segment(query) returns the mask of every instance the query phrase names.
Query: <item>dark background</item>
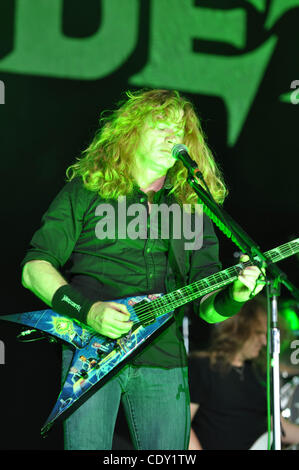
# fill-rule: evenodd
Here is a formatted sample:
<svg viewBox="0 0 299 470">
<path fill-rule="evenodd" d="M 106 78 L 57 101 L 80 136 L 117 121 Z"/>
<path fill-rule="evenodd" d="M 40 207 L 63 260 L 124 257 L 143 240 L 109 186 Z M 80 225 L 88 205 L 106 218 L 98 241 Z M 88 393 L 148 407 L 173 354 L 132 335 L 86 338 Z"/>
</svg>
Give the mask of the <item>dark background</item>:
<svg viewBox="0 0 299 470">
<path fill-rule="evenodd" d="M 129 83 L 129 78 L 144 67 L 148 58 L 149 42 L 149 27 L 148 14 L 152 2 L 145 0 L 140 10 L 139 35 L 138 44 L 126 63 L 112 74 L 100 80 L 68 80 L 8 73 L 1 73 L 0 78 L 5 84 L 5 104 L 0 107 L 2 187 L 2 314 L 37 310 L 45 306 L 20 284 L 21 274 L 19 266 L 34 231 L 38 228 L 42 214 L 64 183 L 65 170 L 88 144 L 98 126 L 99 112 L 110 108 L 122 97 L 125 90 L 134 88 Z M 267 67 L 259 89 L 238 139 L 232 148 L 227 146 L 227 114 L 225 104 L 221 99 L 212 96 L 182 93 L 192 100 L 202 119 L 209 144 L 222 168 L 230 191 L 224 208 L 245 229 L 264 252 L 298 236 L 298 152 L 299 148 L 298 127 L 299 106 L 278 98 L 288 90 L 292 81 L 299 78 L 298 43 L 299 7 L 283 13 L 270 32 L 278 37 L 275 50 Z M 0 338 L 5 343 L 5 365 L 0 365 L 1 383 L 0 401 L 2 434 L 0 449 L 28 449 L 33 450 L 62 449 L 62 433 L 60 425 L 45 439 L 40 439 L 39 430 L 55 402 L 59 390 L 60 346 L 46 341 L 22 343 L 16 341 L 16 336 L 22 329 L 18 327 L 1 321 Z M 14 48 L 14 33 L 15 1 L 2 1 L 0 23 L 1 38 L 0 47 L 0 61 Z M 71 15 L 65 8 L 63 22 L 64 33 L 79 37 L 91 34 L 94 28 L 93 15 L 87 13 L 79 22 L 75 8 Z M 217 230 L 221 244 L 221 258 L 224 268 L 236 263 L 233 254 L 238 249 Z M 191 347 L 200 347 L 205 341 L 205 327 L 199 320 L 191 319 Z M 131 448 L 121 414 L 114 447 L 122 449 Z M 298 258 L 294 256 L 279 264 L 297 286 Z M 249 51 L 263 37 L 249 37 L 246 46 Z M 281 293 L 283 298 L 289 298 L 284 286 Z M 200 48 L 200 44 L 194 44 L 194 48 Z"/>
</svg>

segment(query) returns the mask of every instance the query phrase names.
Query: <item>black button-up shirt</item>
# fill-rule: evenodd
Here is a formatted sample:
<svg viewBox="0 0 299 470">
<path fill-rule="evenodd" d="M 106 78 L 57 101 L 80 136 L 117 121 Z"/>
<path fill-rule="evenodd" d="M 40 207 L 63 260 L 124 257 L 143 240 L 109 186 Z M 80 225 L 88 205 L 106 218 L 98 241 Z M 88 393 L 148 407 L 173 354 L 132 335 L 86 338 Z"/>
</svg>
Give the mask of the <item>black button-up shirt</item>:
<svg viewBox="0 0 299 470">
<path fill-rule="evenodd" d="M 31 260 L 37 259 L 49 261 L 57 270 L 62 272 L 70 283 L 91 300 L 111 301 L 117 299 L 132 296 L 163 292 L 167 292 L 176 287 L 176 277 L 168 262 L 169 240 L 158 235 L 149 236 L 150 231 L 147 195 L 136 187 L 134 194 L 120 200 L 104 200 L 96 193 L 86 189 L 78 177 L 62 188 L 42 218 L 42 225 L 35 233 L 22 265 Z M 186 365 L 186 358 L 179 321 L 171 325 L 148 346 L 131 361 L 134 363 L 165 367 L 175 367 Z M 218 259 L 218 243 L 210 219 L 204 217 L 203 247 L 190 253 L 190 263 L 186 275 L 186 281 L 191 282 L 209 275 L 219 270 L 221 266 Z M 158 204 L 167 202 L 167 184 L 156 193 L 153 202 Z M 160 223 L 156 231 L 160 231 Z"/>
</svg>

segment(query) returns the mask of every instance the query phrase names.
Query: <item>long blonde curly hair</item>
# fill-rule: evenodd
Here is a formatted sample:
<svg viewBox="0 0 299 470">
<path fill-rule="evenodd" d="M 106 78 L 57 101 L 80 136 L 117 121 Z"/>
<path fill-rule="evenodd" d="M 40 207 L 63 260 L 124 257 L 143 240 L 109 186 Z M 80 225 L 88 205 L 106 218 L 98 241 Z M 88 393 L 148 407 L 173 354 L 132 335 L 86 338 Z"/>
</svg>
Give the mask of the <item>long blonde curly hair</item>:
<svg viewBox="0 0 299 470">
<path fill-rule="evenodd" d="M 134 151 L 142 138 L 143 127 L 147 118 L 162 119 L 177 121 L 178 112 L 184 111 L 182 121 L 184 129 L 184 137 L 183 142 L 188 148 L 191 158 L 196 161 L 214 199 L 221 205 L 227 194 L 227 190 L 222 175 L 206 142 L 202 127 L 191 102 L 180 95 L 178 91 L 162 90 L 140 90 L 135 92 L 127 91 L 125 100 L 119 103 L 119 107 L 105 116 L 105 112 L 101 115 L 99 128 L 92 141 L 75 163 L 68 167 L 66 173 L 68 182 L 77 177 L 81 177 L 85 187 L 89 190 L 98 192 L 102 197 L 115 199 L 132 193 L 134 186 L 134 179 L 130 171 L 133 165 Z M 174 196 L 180 204 L 196 204 L 197 196 L 187 182 L 187 169 L 178 160 L 168 173 Z"/>
<path fill-rule="evenodd" d="M 213 327 L 209 346 L 206 350 L 198 351 L 193 351 L 189 357 L 209 357 L 211 367 L 224 374 L 228 373 L 231 369 L 233 361 L 236 355 L 242 348 L 245 342 L 253 335 L 255 330 L 261 328 L 262 319 L 266 319 L 267 313 L 267 306 L 266 299 L 262 296 L 258 296 L 245 303 L 238 314 Z M 257 368 L 264 371 L 266 367 L 265 358 L 265 349 L 262 349 L 258 357 L 252 361 Z"/>
</svg>

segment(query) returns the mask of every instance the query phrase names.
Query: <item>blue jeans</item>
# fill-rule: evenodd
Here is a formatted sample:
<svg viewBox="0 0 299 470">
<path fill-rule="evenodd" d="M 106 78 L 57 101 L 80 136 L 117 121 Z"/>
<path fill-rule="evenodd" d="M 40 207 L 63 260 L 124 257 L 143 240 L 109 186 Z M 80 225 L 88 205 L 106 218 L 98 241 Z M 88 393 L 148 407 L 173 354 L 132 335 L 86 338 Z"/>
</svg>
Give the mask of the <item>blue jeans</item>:
<svg viewBox="0 0 299 470">
<path fill-rule="evenodd" d="M 122 402 L 134 448 L 138 450 L 184 450 L 188 448 L 190 428 L 190 418 L 188 378 L 187 368 L 180 368 L 166 369 L 154 367 L 143 367 L 127 365 L 113 377 L 64 421 L 65 450 L 111 450 L 115 424 L 120 403 Z M 70 356 L 68 351 L 64 351 L 64 355 L 69 357 L 64 359 L 64 369 L 69 362 Z"/>
</svg>

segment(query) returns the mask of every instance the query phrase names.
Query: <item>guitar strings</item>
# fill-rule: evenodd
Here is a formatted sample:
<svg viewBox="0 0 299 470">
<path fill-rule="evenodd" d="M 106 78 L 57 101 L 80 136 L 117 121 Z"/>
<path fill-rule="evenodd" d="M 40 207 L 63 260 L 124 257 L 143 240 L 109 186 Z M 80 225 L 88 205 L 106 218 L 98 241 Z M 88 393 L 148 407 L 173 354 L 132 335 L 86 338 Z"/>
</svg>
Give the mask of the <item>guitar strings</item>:
<svg viewBox="0 0 299 470">
<path fill-rule="evenodd" d="M 184 297 L 184 301 L 183 303 L 181 302 L 177 299 L 167 303 L 167 309 L 165 309 L 166 305 L 158 305 L 160 306 L 152 305 L 154 303 L 152 302 L 147 306 L 145 307 L 141 315 L 138 311 L 137 313 L 138 317 L 138 321 L 133 323 L 139 323 L 151 318 L 154 314 L 154 316 L 159 316 L 163 314 L 168 313 L 176 308 L 197 298 L 199 297 L 196 293 L 188 296 Z M 217 287 L 221 287 L 220 283 Z M 136 313 L 136 308 L 134 308 L 134 309 Z M 205 294 L 204 292 L 203 295 Z"/>
<path fill-rule="evenodd" d="M 196 284 L 201 282 L 197 281 L 193 284 L 180 289 L 174 292 L 166 294 L 163 296 L 149 303 L 145 306 L 138 307 L 138 304 L 133 307 L 135 312 L 138 316 L 138 320 L 145 320 L 153 315 L 153 310 L 156 314 L 160 313 L 163 314 L 186 303 L 199 297 L 211 292 L 211 286 L 207 287 L 201 292 L 200 296 L 198 294 L 198 288 Z M 230 278 L 214 284 L 212 290 L 216 290 L 217 288 L 225 286 L 234 279 Z M 180 298 L 170 299 L 177 293 L 179 293 L 181 297 Z M 184 296 L 182 293 L 183 290 L 188 291 L 189 289 L 188 295 Z M 167 310 L 164 308 L 167 307 Z"/>
<path fill-rule="evenodd" d="M 157 313 L 165 313 L 169 312 L 164 310 L 166 306 L 172 309 L 187 303 L 192 300 L 211 292 L 210 285 L 198 296 L 198 291 L 200 288 L 201 284 L 205 284 L 223 277 L 229 275 L 229 279 L 227 278 L 213 285 L 213 290 L 224 286 L 233 281 L 233 280 L 230 274 L 237 272 L 240 265 L 237 265 L 227 269 L 223 272 L 217 273 L 210 276 L 205 280 L 200 280 L 182 288 L 156 299 L 145 306 L 138 307 L 138 304 L 133 307 L 134 310 L 138 316 L 138 323 L 150 318 L 153 314 L 153 310 Z M 265 253 L 266 257 L 270 258 L 271 261 L 275 261 L 275 257 L 280 258 L 282 252 L 284 258 L 290 251 L 296 253 L 299 249 L 299 245 L 293 248 L 293 244 L 298 245 L 297 240 L 285 244 L 280 247 Z M 178 293 L 181 297 L 181 298 L 168 301 L 169 298 Z M 248 261 L 241 264 L 245 267 L 252 265 L 251 261 Z M 184 297 L 185 290 L 189 294 Z M 192 292 L 195 288 L 197 292 Z M 279 254 L 276 254 L 277 250 Z"/>
<path fill-rule="evenodd" d="M 220 287 L 222 287 L 233 281 L 233 277 L 231 276 L 230 271 L 238 271 L 238 266 L 234 266 L 226 270 L 226 273 L 230 272 L 229 278 L 221 279 L 217 284 L 213 284 L 213 288 L 211 291 L 211 286 L 205 286 L 205 288 L 201 293 L 199 297 L 198 291 L 202 284 L 206 284 L 208 281 L 199 280 L 189 285 L 175 291 L 167 294 L 151 302 L 147 305 L 138 307 L 138 303 L 134 308 L 135 311 L 139 317 L 139 318 L 144 320 L 151 317 L 153 309 L 157 313 L 166 313 L 170 310 L 165 310 L 165 307 L 176 308 L 188 302 L 206 294 Z M 208 277 L 207 279 L 212 280 L 212 278 L 216 278 L 214 280 L 223 276 L 223 273 L 217 273 Z M 179 293 L 181 297 L 169 301 L 167 300 L 177 293 Z M 186 291 L 189 293 L 184 298 L 182 292 L 182 291 Z M 242 264 L 245 266 L 251 262 L 247 262 Z M 235 274 L 235 279 L 237 276 Z"/>
<path fill-rule="evenodd" d="M 191 300 L 198 297 L 198 288 L 203 280 L 199 280 L 192 284 L 184 287 L 174 292 L 165 295 L 160 298 L 156 299 L 146 306 L 138 307 L 138 303 L 134 308 L 135 312 L 140 315 L 140 319 L 145 319 L 148 317 L 152 316 L 151 311 L 155 310 L 155 312 L 160 313 L 166 313 L 165 309 L 165 305 L 168 298 L 178 293 L 182 296 L 182 291 L 187 290 L 191 290 L 188 296 L 185 297 L 183 303 L 180 301 L 183 299 L 175 299 L 166 305 L 170 308 L 170 306 L 175 308 Z M 286 244 L 275 250 L 280 252 L 289 251 L 289 247 L 293 252 L 291 243 L 292 245 L 295 242 L 291 242 Z M 220 277 L 225 274 L 222 272 L 213 275 L 208 278 L 209 279 Z M 221 287 L 227 284 L 227 280 L 220 282 L 216 287 L 214 284 L 213 288 Z M 265 254 L 271 258 L 275 258 L 275 252 L 272 257 L 273 250 Z M 224 271 L 227 273 L 232 270 L 236 270 L 239 266 L 235 266 Z M 207 289 L 201 293 L 201 296 L 204 295 L 210 291 L 210 287 L 207 292 Z M 248 262 L 243 263 L 244 266 L 251 264 L 249 260 Z M 196 287 L 197 292 L 191 292 Z M 208 282 L 207 280 L 204 282 Z"/>
<path fill-rule="evenodd" d="M 213 290 L 228 284 L 233 280 L 232 276 L 238 272 L 239 265 L 232 267 L 225 270 L 225 275 L 224 272 L 218 273 L 208 276 L 205 280 L 201 279 L 187 286 L 185 286 L 173 292 L 168 293 L 161 297 L 156 299 L 148 304 L 144 306 L 138 307 L 138 304 L 134 306 L 134 311 L 138 310 L 140 314 L 141 312 L 151 307 L 153 305 L 159 304 L 163 304 L 157 307 L 164 308 L 168 298 L 178 293 L 182 296 L 186 292 L 189 294 L 184 298 L 189 299 L 196 298 L 198 295 L 198 291 L 201 287 L 205 288 L 200 296 L 207 294 L 211 291 L 211 285 L 206 285 L 213 281 Z M 181 298 L 170 301 L 173 303 L 181 302 Z M 245 267 L 251 263 L 249 261 L 242 264 Z M 223 279 L 224 274 L 226 277 Z"/>
</svg>

